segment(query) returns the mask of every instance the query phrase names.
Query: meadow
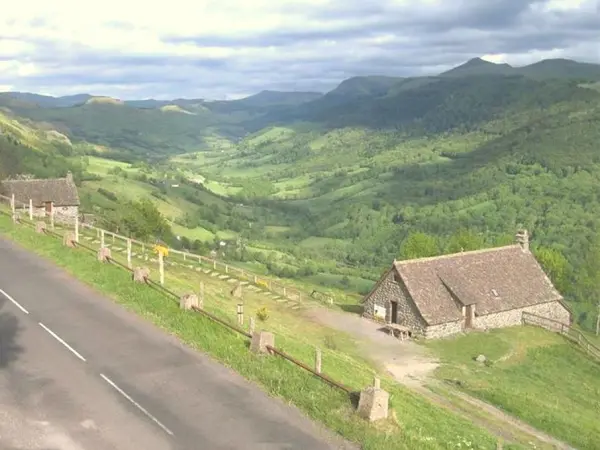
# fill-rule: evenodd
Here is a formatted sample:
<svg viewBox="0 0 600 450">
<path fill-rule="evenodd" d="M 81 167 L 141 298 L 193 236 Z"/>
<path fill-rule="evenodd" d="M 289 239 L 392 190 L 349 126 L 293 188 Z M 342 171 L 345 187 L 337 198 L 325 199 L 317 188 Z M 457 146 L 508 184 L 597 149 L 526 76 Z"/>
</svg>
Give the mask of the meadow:
<svg viewBox="0 0 600 450">
<path fill-rule="evenodd" d="M 437 369 L 436 376 L 447 384 L 482 399 L 581 450 L 594 450 L 600 441 L 600 423 L 598 419 L 600 412 L 600 363 L 588 357 L 577 347 L 558 334 L 549 333 L 542 329 L 527 326 L 479 333 L 428 343 L 428 347 L 435 351 L 441 359 L 443 365 Z M 488 359 L 485 364 L 478 363 L 473 358 L 482 354 Z"/>
</svg>

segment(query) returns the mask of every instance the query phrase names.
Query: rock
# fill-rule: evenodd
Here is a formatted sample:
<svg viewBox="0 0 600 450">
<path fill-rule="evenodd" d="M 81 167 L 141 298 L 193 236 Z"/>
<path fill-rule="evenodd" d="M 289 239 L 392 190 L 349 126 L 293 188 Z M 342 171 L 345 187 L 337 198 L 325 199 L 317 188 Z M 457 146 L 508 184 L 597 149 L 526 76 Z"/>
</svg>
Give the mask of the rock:
<svg viewBox="0 0 600 450">
<path fill-rule="evenodd" d="M 36 232 L 39 233 L 44 233 L 46 230 L 46 223 L 42 221 L 38 221 L 37 223 L 36 221 Z"/>
<path fill-rule="evenodd" d="M 487 360 L 486 356 L 482 354 L 480 354 L 474 359 L 478 362 L 481 363 L 485 363 Z"/>
</svg>

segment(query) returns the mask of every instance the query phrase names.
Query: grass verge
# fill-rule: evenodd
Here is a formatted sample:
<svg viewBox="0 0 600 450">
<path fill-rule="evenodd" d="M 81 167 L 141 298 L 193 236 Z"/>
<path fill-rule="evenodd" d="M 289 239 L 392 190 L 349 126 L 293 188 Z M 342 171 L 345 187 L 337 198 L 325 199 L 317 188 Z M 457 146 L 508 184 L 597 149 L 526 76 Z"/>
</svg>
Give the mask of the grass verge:
<svg viewBox="0 0 600 450">
<path fill-rule="evenodd" d="M 600 364 L 589 358 L 560 335 L 533 327 L 516 327 L 508 329 L 473 334 L 427 344 L 438 352 L 444 364 L 437 371 L 437 376 L 456 385 L 465 391 L 497 406 L 537 428 L 582 450 L 597 450 L 600 436 Z M 486 355 L 489 364 L 479 364 L 472 359 L 480 354 Z"/>
<path fill-rule="evenodd" d="M 286 361 L 276 357 L 257 358 L 248 351 L 246 340 L 202 316 L 180 310 L 177 304 L 149 287 L 133 284 L 128 273 L 116 266 L 95 262 L 95 256 L 82 249 L 68 249 L 56 238 L 40 235 L 25 226 L 15 226 L 7 216 L 0 216 L 0 233 L 53 262 L 84 282 L 128 309 L 144 317 L 163 329 L 175 335 L 183 342 L 195 349 L 202 350 L 248 379 L 255 382 L 270 394 L 296 406 L 308 415 L 350 440 L 361 444 L 364 450 L 417 449 L 427 450 L 456 448 L 469 449 L 495 449 L 495 441 L 488 433 L 463 419 L 398 386 L 382 384 L 391 394 L 391 416 L 389 420 L 372 426 L 357 417 L 347 396 Z M 353 367 L 348 367 L 349 374 Z"/>
</svg>

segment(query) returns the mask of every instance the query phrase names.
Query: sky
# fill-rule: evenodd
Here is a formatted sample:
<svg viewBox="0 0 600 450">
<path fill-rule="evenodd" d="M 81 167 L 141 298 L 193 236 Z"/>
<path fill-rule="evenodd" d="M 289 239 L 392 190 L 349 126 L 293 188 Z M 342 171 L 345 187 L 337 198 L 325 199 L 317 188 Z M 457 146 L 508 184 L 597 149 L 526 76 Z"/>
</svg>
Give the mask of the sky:
<svg viewBox="0 0 600 450">
<path fill-rule="evenodd" d="M 346 78 L 363 75 L 415 76 L 439 73 L 475 57 L 519 66 L 550 58 L 565 58 L 600 63 L 600 0 L 179 0 L 160 1 L 108 0 L 94 2 L 58 0 L 18 0 L 0 14 L 0 91 L 26 91 L 58 96 L 85 93 L 128 99 L 154 98 L 158 99 L 185 98 L 226 99 L 240 98 L 263 90 L 312 91 L 327 92 Z"/>
</svg>

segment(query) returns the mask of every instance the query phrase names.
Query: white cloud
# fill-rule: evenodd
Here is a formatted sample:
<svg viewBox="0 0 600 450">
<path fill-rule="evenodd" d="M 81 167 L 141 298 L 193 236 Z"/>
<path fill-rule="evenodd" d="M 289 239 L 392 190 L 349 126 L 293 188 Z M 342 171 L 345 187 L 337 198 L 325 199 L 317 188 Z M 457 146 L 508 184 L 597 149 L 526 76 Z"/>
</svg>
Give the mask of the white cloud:
<svg viewBox="0 0 600 450">
<path fill-rule="evenodd" d="M 74 93 L 73 89 L 115 96 L 192 96 L 215 97 L 234 96 L 263 89 L 328 89 L 343 77 L 370 72 L 403 75 L 427 73 L 457 64 L 474 56 L 485 55 L 489 58 L 514 64 L 533 62 L 543 56 L 579 57 L 600 61 L 600 44 L 575 23 L 586 19 L 590 28 L 595 13 L 600 24 L 597 2 L 590 0 L 461 0 L 430 0 L 422 2 L 403 0 L 379 0 L 375 3 L 356 0 L 171 0 L 165 3 L 134 0 L 106 0 L 102 2 L 75 2 L 71 0 L 22 0 L 14 3 L 0 14 L 0 84 L 22 90 L 40 91 L 41 87 L 55 94 Z M 532 2 L 527 20 L 517 20 Z"/>
</svg>

